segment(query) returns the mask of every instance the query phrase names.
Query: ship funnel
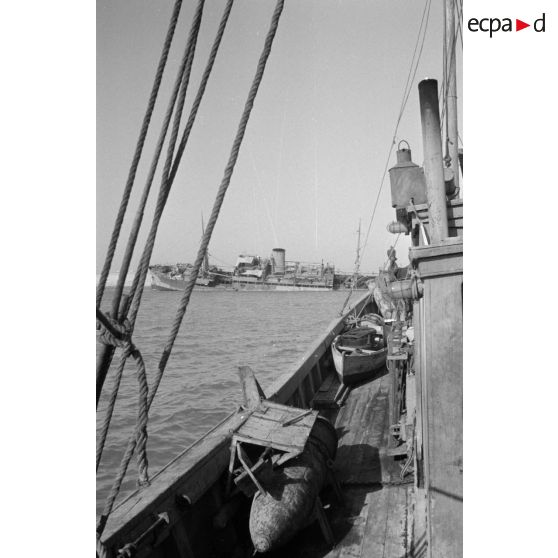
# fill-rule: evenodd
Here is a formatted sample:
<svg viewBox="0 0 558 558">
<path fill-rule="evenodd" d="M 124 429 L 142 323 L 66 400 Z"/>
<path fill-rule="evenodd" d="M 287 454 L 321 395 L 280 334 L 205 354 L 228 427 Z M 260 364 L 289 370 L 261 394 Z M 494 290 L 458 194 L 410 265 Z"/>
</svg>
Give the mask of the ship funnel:
<svg viewBox="0 0 558 558">
<path fill-rule="evenodd" d="M 272 251 L 273 269 L 274 274 L 285 274 L 285 250 L 281 248 L 274 248 Z"/>
</svg>

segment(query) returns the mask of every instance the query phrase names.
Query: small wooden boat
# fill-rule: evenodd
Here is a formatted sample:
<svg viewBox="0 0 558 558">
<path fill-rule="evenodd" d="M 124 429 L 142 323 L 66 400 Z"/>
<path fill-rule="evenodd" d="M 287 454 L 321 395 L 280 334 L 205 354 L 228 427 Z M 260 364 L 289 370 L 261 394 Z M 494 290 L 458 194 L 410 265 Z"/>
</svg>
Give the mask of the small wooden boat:
<svg viewBox="0 0 558 558">
<path fill-rule="evenodd" d="M 334 364 L 340 381 L 346 385 L 350 385 L 371 377 L 375 371 L 382 367 L 386 363 L 387 349 L 385 326 L 381 317 L 375 314 L 369 314 L 359 319 L 352 328 L 336 337 L 331 346 Z"/>
</svg>

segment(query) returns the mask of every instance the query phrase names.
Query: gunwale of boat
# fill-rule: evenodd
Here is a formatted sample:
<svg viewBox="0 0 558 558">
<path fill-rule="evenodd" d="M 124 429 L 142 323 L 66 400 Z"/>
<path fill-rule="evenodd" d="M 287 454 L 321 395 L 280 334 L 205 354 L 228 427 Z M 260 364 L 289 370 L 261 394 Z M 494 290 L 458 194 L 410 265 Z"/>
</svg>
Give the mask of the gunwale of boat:
<svg viewBox="0 0 558 558">
<path fill-rule="evenodd" d="M 101 538 L 103 546 L 114 551 L 140 536 L 153 522 L 153 518 L 165 510 L 169 515 L 169 530 L 181 524 L 181 515 L 176 505 L 176 495 L 186 495 L 192 507 L 217 484 L 228 464 L 231 432 L 242 423 L 247 414 L 238 409 L 181 453 L 152 477 L 150 485 L 134 491 L 117 505 L 109 518 Z M 265 390 L 267 398 L 272 401 L 298 407 L 308 407 L 328 374 L 335 374 L 330 349 L 332 341 L 345 328 L 345 319 L 352 313 L 361 311 L 374 303 L 370 292 L 367 292 L 354 303 L 353 308 L 331 322 L 326 330 L 310 345 L 310 349 L 286 372 L 280 376 Z M 320 370 L 328 361 L 328 370 Z"/>
</svg>

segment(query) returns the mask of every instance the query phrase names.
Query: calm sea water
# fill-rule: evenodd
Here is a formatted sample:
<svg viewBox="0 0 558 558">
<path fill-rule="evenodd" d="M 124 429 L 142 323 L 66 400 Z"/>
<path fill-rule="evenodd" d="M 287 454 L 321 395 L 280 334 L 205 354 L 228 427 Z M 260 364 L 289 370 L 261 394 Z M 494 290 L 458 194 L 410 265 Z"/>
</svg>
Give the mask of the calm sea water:
<svg viewBox="0 0 558 558">
<path fill-rule="evenodd" d="M 338 314 L 346 296 L 346 292 L 266 292 L 194 291 L 192 298 L 160 386 L 150 411 L 148 448 L 149 470 L 152 475 L 180 452 L 230 413 L 242 400 L 236 367 L 247 364 L 253 368 L 264 390 L 305 352 L 310 344 Z M 138 390 L 134 364 L 129 364 L 125 370 L 109 435 L 97 477 L 97 513 L 100 513 L 135 423 L 137 412 Z M 181 294 L 177 292 L 158 292 L 146 288 L 134 335 L 134 342 L 142 353 L 147 368 L 148 382 L 152 382 Z M 97 411 L 97 430 L 102 422 L 113 380 L 114 368 L 113 364 Z M 132 460 L 129 473 L 121 491 L 121 498 L 135 488 L 136 461 Z M 104 299 L 110 302 L 113 290 L 108 288 Z"/>
</svg>

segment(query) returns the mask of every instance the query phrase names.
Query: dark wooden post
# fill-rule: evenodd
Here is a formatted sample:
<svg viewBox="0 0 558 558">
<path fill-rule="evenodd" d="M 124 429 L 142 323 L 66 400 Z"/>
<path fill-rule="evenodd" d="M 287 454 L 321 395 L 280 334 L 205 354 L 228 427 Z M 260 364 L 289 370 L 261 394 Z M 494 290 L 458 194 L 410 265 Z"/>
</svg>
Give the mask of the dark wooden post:
<svg viewBox="0 0 558 558">
<path fill-rule="evenodd" d="M 431 79 L 425 79 L 418 84 L 422 127 L 424 158 L 424 169 L 426 181 L 426 189 L 429 208 L 431 242 L 436 243 L 448 237 L 448 222 L 443 164 L 442 145 L 440 130 L 440 122 L 438 104 L 437 80 Z"/>
</svg>

